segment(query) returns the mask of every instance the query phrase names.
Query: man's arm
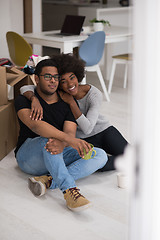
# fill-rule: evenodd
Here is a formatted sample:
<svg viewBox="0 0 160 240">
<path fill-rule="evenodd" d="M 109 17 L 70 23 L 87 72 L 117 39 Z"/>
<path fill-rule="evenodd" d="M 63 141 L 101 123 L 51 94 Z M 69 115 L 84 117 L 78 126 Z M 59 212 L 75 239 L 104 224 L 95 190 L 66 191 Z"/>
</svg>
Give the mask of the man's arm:
<svg viewBox="0 0 160 240">
<path fill-rule="evenodd" d="M 49 124 L 46 122 L 38 120 L 36 121 L 32 121 L 30 117 L 30 111 L 32 110 L 25 108 L 22 109 L 20 109 L 17 113 L 20 120 L 29 128 L 34 132 L 39 135 L 46 138 L 55 138 L 63 142 L 64 142 L 78 151 L 79 154 L 82 158 L 84 155 L 84 148 L 87 152 L 92 149 L 91 148 L 89 144 L 85 141 L 80 139 L 75 138 L 76 124 L 77 123 L 66 121 L 64 125 L 64 132 L 57 129 L 53 126 Z M 73 128 L 72 130 L 70 129 Z"/>
<path fill-rule="evenodd" d="M 69 121 L 65 121 L 64 123 L 63 130 L 66 134 L 68 134 L 73 137 L 76 137 L 77 124 L 73 122 Z"/>
<path fill-rule="evenodd" d="M 64 147 L 66 147 L 69 145 L 65 142 L 63 142 L 59 140 L 54 138 L 50 138 L 47 143 L 45 147 L 47 151 L 48 151 L 52 154 L 58 154 L 62 152 L 63 152 Z M 68 133 L 71 137 L 75 137 L 76 136 L 76 132 L 77 126 L 70 121 L 65 121 L 64 125 L 63 130 L 67 135 Z"/>
</svg>

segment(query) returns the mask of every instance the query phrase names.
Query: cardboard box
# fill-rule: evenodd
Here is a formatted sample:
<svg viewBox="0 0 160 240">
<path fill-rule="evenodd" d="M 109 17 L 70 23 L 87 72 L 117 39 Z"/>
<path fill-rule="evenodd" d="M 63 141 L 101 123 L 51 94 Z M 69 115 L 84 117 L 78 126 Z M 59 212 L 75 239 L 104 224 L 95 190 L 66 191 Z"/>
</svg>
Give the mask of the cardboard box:
<svg viewBox="0 0 160 240">
<path fill-rule="evenodd" d="M 34 75 L 30 75 L 26 74 L 17 68 L 15 67 L 10 68 L 8 67 L 2 67 L 1 65 L 0 70 L 0 122 L 0 160 L 6 156 L 11 150 L 16 147 L 18 136 L 19 126 L 16 114 L 14 107 L 14 101 L 8 101 L 8 99 L 13 99 L 20 94 L 20 90 L 19 92 L 20 87 L 29 84 L 35 84 L 34 77 Z"/>
<path fill-rule="evenodd" d="M 5 67 L 0 67 L 0 106 L 4 104 L 7 104 L 8 100 L 7 90 L 6 77 L 6 71 Z"/>
<path fill-rule="evenodd" d="M 1 84 L 0 93 L 0 106 L 5 105 L 3 104 L 8 104 L 8 99 L 10 100 L 15 98 L 20 93 L 19 91 L 20 87 L 29 84 L 35 84 L 34 75 L 30 75 L 26 74 L 20 70 L 15 67 L 10 68 L 4 67 L 0 67 L 0 86 Z M 8 85 L 10 86 L 8 90 Z M 9 97 L 8 95 L 9 92 Z"/>
<path fill-rule="evenodd" d="M 6 105 L 0 106 L 0 160 L 1 160 L 12 150 L 16 147 L 18 136 L 18 122 L 16 114 L 14 107 L 14 103 L 13 101 L 9 101 Z"/>
</svg>

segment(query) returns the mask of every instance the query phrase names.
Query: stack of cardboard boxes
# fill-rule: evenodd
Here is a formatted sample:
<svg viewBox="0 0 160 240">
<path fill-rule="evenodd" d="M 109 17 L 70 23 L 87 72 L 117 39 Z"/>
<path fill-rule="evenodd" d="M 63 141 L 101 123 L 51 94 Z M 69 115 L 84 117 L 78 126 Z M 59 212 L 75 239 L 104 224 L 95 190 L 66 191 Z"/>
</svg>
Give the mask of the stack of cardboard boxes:
<svg viewBox="0 0 160 240">
<path fill-rule="evenodd" d="M 16 96 L 20 93 L 19 91 L 20 87 L 25 85 L 28 84 L 35 84 L 34 80 L 34 76 L 31 76 L 26 74 L 17 68 L 15 67 L 10 68 L 6 67 L 0 67 L 0 160 L 2 160 L 9 152 L 15 148 L 17 141 L 19 129 L 19 127 L 14 107 L 14 100 Z"/>
</svg>

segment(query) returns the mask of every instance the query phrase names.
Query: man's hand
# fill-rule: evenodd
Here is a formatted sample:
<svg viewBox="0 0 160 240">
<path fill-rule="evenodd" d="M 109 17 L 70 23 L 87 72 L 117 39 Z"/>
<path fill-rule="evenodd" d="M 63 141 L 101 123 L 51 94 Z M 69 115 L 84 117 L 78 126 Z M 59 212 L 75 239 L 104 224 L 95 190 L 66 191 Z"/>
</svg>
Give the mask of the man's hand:
<svg viewBox="0 0 160 240">
<path fill-rule="evenodd" d="M 87 153 L 92 150 L 92 149 L 89 143 L 81 139 L 75 138 L 71 138 L 70 136 L 70 140 L 68 142 L 69 145 L 78 151 L 79 155 L 83 158 L 84 158 L 84 148 L 86 152 Z"/>
<path fill-rule="evenodd" d="M 32 96 L 31 99 L 32 103 L 31 101 L 31 111 L 30 118 L 33 120 L 37 120 L 35 121 L 40 120 L 43 118 L 43 109 L 37 97 L 36 96 Z"/>
<path fill-rule="evenodd" d="M 79 154 L 83 159 L 84 155 L 84 148 L 87 154 L 90 150 L 92 150 L 91 146 L 90 145 L 90 144 L 85 141 L 80 139 L 74 138 L 70 136 L 70 140 L 68 142 L 69 146 L 70 146 L 78 151 Z M 45 147 L 46 150 L 50 152 L 50 153 L 54 155 L 63 152 L 63 150 L 65 146 L 66 145 L 62 142 L 56 139 L 50 138 L 47 143 Z"/>
<path fill-rule="evenodd" d="M 51 139 L 48 139 L 48 141 L 45 147 L 45 149 L 51 153 L 51 154 L 56 155 L 54 154 L 58 154 L 62 152 L 63 152 L 63 151 L 65 144 L 59 140 L 53 138 L 49 138 Z"/>
</svg>

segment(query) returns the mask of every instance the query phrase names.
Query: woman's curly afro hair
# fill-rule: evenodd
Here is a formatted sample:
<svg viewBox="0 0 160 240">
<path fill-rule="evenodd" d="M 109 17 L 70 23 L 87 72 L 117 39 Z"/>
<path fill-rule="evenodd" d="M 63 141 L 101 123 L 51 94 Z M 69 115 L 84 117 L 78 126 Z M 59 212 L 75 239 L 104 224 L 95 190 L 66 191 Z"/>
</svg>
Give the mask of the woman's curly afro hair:
<svg viewBox="0 0 160 240">
<path fill-rule="evenodd" d="M 61 54 L 52 56 L 51 59 L 52 59 L 57 63 L 58 71 L 60 75 L 60 76 L 67 73 L 71 72 L 74 73 L 78 80 L 78 82 L 81 82 L 84 77 L 85 71 L 85 62 L 83 60 L 79 59 L 75 56 L 70 54 L 63 54 L 63 53 Z"/>
</svg>

